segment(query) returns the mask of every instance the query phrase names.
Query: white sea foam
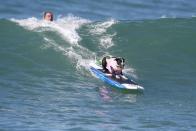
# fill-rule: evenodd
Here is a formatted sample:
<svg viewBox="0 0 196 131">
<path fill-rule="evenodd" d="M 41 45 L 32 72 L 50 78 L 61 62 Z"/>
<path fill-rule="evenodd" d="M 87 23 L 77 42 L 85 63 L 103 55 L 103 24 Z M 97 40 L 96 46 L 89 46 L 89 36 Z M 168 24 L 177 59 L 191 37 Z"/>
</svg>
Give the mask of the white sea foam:
<svg viewBox="0 0 196 131">
<path fill-rule="evenodd" d="M 59 18 L 55 21 L 54 22 L 50 22 L 42 20 L 38 20 L 38 19 L 33 17 L 31 18 L 19 20 L 15 19 L 10 19 L 13 21 L 24 27 L 25 29 L 37 32 L 52 31 L 57 32 L 63 39 L 69 43 L 69 46 L 63 46 L 62 44 L 58 44 L 57 41 L 45 35 L 43 35 L 43 40 L 44 38 L 45 43 L 41 45 L 41 48 L 44 49 L 52 48 L 56 51 L 61 53 L 67 57 L 73 62 L 75 63 L 76 69 L 82 73 L 84 73 L 84 69 L 88 70 L 89 68 L 89 63 L 93 61 L 96 56 L 96 53 L 91 51 L 84 47 L 78 44 L 78 43 L 81 39 L 77 31 L 83 24 L 87 24 L 91 21 L 77 17 L 76 17 L 69 15 L 69 16 L 61 18 Z M 98 38 L 100 42 L 99 44 L 106 49 L 114 45 L 113 44 L 112 38 L 117 34 L 110 34 L 106 33 L 108 28 L 112 26 L 117 21 L 111 20 L 105 22 L 101 22 L 90 27 L 90 31 L 92 34 L 100 36 L 99 38 Z M 134 71 L 130 68 L 128 72 L 130 72 L 133 74 Z M 109 55 L 109 54 L 106 50 L 105 54 Z M 125 72 L 127 72 L 126 69 Z"/>
<path fill-rule="evenodd" d="M 24 27 L 25 29 L 37 32 L 52 31 L 56 32 L 66 41 L 71 45 L 67 47 L 68 46 L 64 47 L 63 45 L 59 45 L 55 40 L 43 35 L 43 38 L 46 43 L 45 43 L 42 45 L 41 46 L 42 49 L 52 48 L 57 51 L 68 57 L 69 57 L 72 62 L 76 62 L 76 68 L 79 69 L 82 67 L 87 67 L 89 59 L 94 58 L 95 53 L 94 53 L 90 51 L 86 48 L 78 44 L 78 43 L 81 39 L 78 33 L 77 34 L 77 29 L 78 29 L 83 25 L 91 22 L 89 20 L 73 16 L 74 15 L 68 15 L 67 17 L 59 18 L 56 21 L 50 22 L 44 20 L 40 20 L 34 17 L 25 19 L 18 20 L 16 19 L 10 19 L 13 21 Z"/>
<path fill-rule="evenodd" d="M 42 49 L 46 49 L 51 47 L 52 48 L 58 52 L 63 52 L 61 53 L 65 54 L 71 49 L 69 48 L 64 48 L 63 46 L 59 45 L 53 40 L 49 38 L 45 37 L 44 36 L 44 40 L 47 42 L 42 46 L 41 47 Z"/>
<path fill-rule="evenodd" d="M 95 55 L 94 53 L 89 51 L 88 49 L 84 48 L 76 48 L 72 46 L 66 48 L 61 45 L 57 44 L 54 40 L 50 39 L 51 38 L 44 37 L 45 42 L 46 40 L 46 45 L 45 43 L 43 47 L 42 45 L 42 49 L 52 48 L 58 52 L 60 52 L 64 55 L 68 57 L 74 64 L 75 62 L 75 65 L 76 69 L 82 73 L 84 72 L 83 69 L 88 70 L 89 68 L 89 64 L 92 60 Z"/>
<path fill-rule="evenodd" d="M 102 34 L 106 32 L 108 28 L 110 28 L 112 25 L 117 23 L 117 21 L 113 19 L 103 22 L 98 22 L 97 24 L 93 25 L 91 30 L 89 31 L 93 34 Z"/>
<path fill-rule="evenodd" d="M 167 16 L 166 15 L 163 15 L 159 18 L 165 19 L 163 18 L 167 18 Z"/>
<path fill-rule="evenodd" d="M 93 35 L 97 36 L 98 40 L 100 45 L 106 49 L 112 47 L 114 44 L 112 40 L 113 38 L 116 34 L 117 33 L 109 34 L 107 32 L 108 28 L 109 28 L 113 25 L 117 23 L 117 21 L 116 21 L 112 19 L 104 22 L 99 22 L 96 24 L 91 26 L 90 29 L 90 33 Z"/>
<path fill-rule="evenodd" d="M 192 14 L 192 16 L 190 17 L 195 18 L 196 16 L 196 14 Z"/>
<path fill-rule="evenodd" d="M 10 19 L 15 22 L 16 22 L 21 26 L 25 27 L 26 29 L 35 31 L 39 32 L 51 30 L 52 31 L 54 31 L 58 33 L 67 41 L 71 44 L 76 44 L 76 46 L 81 39 L 77 32 L 75 31 L 79 28 L 84 24 L 91 22 L 88 20 L 77 17 L 75 17 L 71 15 L 69 15 L 69 16 L 61 18 L 59 18 L 55 21 L 54 22 L 50 22 L 43 20 L 38 20 L 38 19 L 34 17 L 20 20 L 14 19 Z"/>
<path fill-rule="evenodd" d="M 114 44 L 112 40 L 113 38 L 116 34 L 115 32 L 114 34 L 110 35 L 106 35 L 101 37 L 100 40 L 100 45 L 105 48 L 107 49 L 108 48 L 112 47 Z"/>
</svg>

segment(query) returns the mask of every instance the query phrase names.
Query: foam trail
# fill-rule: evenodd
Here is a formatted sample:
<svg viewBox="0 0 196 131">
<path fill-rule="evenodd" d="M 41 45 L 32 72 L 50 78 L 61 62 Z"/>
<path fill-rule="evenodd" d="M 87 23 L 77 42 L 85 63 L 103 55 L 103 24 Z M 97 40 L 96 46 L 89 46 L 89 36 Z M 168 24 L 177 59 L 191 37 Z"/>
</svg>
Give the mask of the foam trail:
<svg viewBox="0 0 196 131">
<path fill-rule="evenodd" d="M 69 15 L 69 16 L 61 18 L 59 18 L 55 21 L 54 22 L 50 22 L 42 20 L 38 20 L 38 19 L 33 17 L 31 18 L 19 20 L 14 19 L 10 19 L 13 21 L 24 27 L 25 29 L 37 32 L 53 31 L 58 33 L 63 39 L 69 43 L 69 46 L 64 47 L 63 45 L 59 45 L 56 41 L 51 38 L 49 38 L 44 34 L 43 33 L 43 38 L 46 42 L 45 44 L 40 47 L 43 49 L 52 48 L 58 52 L 60 52 L 67 57 L 73 62 L 76 63 L 76 68 L 80 73 L 84 73 L 84 69 L 87 70 L 89 69 L 89 64 L 95 57 L 96 55 L 97 54 L 78 44 L 78 43 L 81 39 L 77 31 L 82 25 L 90 23 L 90 21 L 82 18 L 76 17 Z M 114 45 L 113 44 L 112 38 L 116 35 L 116 33 L 112 34 L 107 34 L 107 29 L 111 27 L 114 24 L 118 22 L 114 20 L 110 20 L 105 22 L 100 22 L 94 25 L 91 25 L 89 30 L 92 34 L 100 36 L 99 38 L 98 36 L 99 44 L 99 45 L 105 48 L 106 49 Z M 104 54 L 110 55 L 108 54 L 107 50 L 103 52 L 105 53 Z M 133 74 L 133 71 L 130 72 Z"/>
<path fill-rule="evenodd" d="M 46 37 L 44 37 L 44 39 L 47 43 L 48 44 L 44 44 L 42 47 L 42 49 L 46 49 L 51 47 L 57 51 L 58 52 L 63 52 L 61 53 L 65 54 L 71 49 L 69 48 L 65 48 L 59 45 L 53 40 Z"/>
<path fill-rule="evenodd" d="M 112 40 L 113 38 L 116 34 L 116 33 L 111 34 L 107 34 L 107 29 L 111 27 L 113 25 L 117 23 L 118 22 L 112 19 L 110 20 L 109 20 L 105 22 L 99 22 L 96 24 L 91 26 L 90 29 L 90 33 L 93 35 L 98 36 L 99 40 L 98 40 L 100 45 L 106 49 L 112 47 L 114 44 Z"/>
<path fill-rule="evenodd" d="M 38 19 L 34 17 L 20 20 L 12 19 L 11 19 L 12 21 L 17 23 L 25 28 L 29 30 L 38 31 L 36 32 L 50 31 L 54 31 L 58 33 L 67 41 L 71 44 L 76 45 L 78 45 L 78 43 L 81 39 L 77 32 L 75 31 L 79 28 L 84 24 L 90 23 L 90 21 L 88 20 L 77 17 L 76 17 L 69 15 L 69 16 L 62 18 L 60 18 L 53 22 L 49 22 L 44 20 L 38 20 Z"/>
<path fill-rule="evenodd" d="M 92 26 L 92 29 L 89 31 L 93 34 L 98 34 L 98 35 L 102 34 L 106 32 L 108 28 L 110 28 L 112 25 L 117 23 L 118 22 L 113 19 L 110 20 L 105 22 L 100 22 Z"/>
<path fill-rule="evenodd" d="M 62 36 L 66 38 L 67 39 L 68 37 L 69 42 L 74 44 L 78 44 L 78 43 L 81 39 L 76 31 L 78 29 L 84 24 L 90 23 L 90 21 L 88 20 L 77 17 L 75 17 L 71 15 L 67 16 L 69 17 L 66 17 L 58 19 L 57 20 L 55 28 L 56 29 L 62 34 Z"/>
<path fill-rule="evenodd" d="M 50 22 L 43 20 L 38 20 L 38 19 L 34 17 L 20 20 L 12 19 L 11 20 L 19 24 L 19 25 L 24 27 L 25 29 L 30 30 L 37 32 L 52 31 L 54 31 L 60 34 L 61 37 L 70 44 L 70 47 L 66 47 L 66 48 L 58 44 L 55 40 L 51 39 L 44 35 L 43 36 L 47 44 L 45 44 L 42 46 L 41 47 L 42 49 L 46 49 L 51 47 L 57 51 L 62 53 L 64 55 L 68 56 L 72 61 L 76 62 L 76 68 L 80 70 L 81 66 L 86 67 L 89 59 L 94 58 L 95 55 L 96 54 L 90 51 L 86 48 L 78 44 L 78 43 L 81 39 L 76 30 L 80 28 L 81 26 L 85 24 L 90 23 L 90 21 L 88 20 L 77 17 L 75 17 L 71 15 L 69 15 L 69 16 L 61 18 L 59 18 L 55 21 L 54 22 Z"/>
<path fill-rule="evenodd" d="M 89 68 L 89 64 L 92 60 L 94 56 L 95 58 L 95 53 L 88 51 L 88 53 L 86 54 L 81 54 L 85 51 L 86 51 L 88 50 L 84 48 L 84 50 L 82 47 L 83 50 L 79 52 L 77 52 L 75 48 L 71 46 L 67 48 L 63 47 L 64 46 L 59 45 L 53 40 L 50 39 L 46 37 L 44 37 L 44 41 L 45 40 L 47 44 L 45 44 L 42 48 L 42 49 L 46 49 L 51 47 L 52 48 L 56 50 L 57 52 L 61 52 L 61 53 L 69 58 L 72 62 L 76 63 L 76 69 L 82 73 L 84 68 L 85 69 L 88 70 Z"/>
<path fill-rule="evenodd" d="M 101 37 L 100 40 L 100 45 L 105 48 L 107 49 L 108 48 L 112 47 L 114 44 L 112 40 L 113 38 L 116 34 L 115 32 L 114 34 L 110 35 L 106 35 Z"/>
</svg>

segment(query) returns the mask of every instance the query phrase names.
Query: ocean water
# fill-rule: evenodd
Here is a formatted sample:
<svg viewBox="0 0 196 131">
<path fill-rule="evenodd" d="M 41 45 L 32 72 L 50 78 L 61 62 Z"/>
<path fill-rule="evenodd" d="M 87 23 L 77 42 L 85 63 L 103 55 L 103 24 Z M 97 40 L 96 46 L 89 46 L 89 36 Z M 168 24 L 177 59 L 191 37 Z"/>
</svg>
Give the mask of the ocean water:
<svg viewBox="0 0 196 131">
<path fill-rule="evenodd" d="M 196 2 L 192 0 L 187 1 L 183 0 L 151 0 L 147 1 L 143 0 L 92 0 L 78 1 L 74 0 L 58 1 L 51 1 L 47 0 L 37 1 L 7 0 L 9 1 L 1 1 L 0 10 L 0 124 L 0 130 L 6 131 L 23 130 L 41 130 L 45 131 L 52 130 L 73 130 L 81 131 L 93 130 L 119 131 L 123 130 L 154 131 L 192 131 L 196 130 L 196 51 L 196 17 Z M 100 80 L 94 77 L 89 70 L 89 63 L 104 56 L 105 55 L 123 56 L 126 60 L 125 73 L 145 88 L 144 93 L 117 90 L 104 83 Z M 55 18 L 54 22 L 47 22 L 42 20 L 42 15 L 45 10 L 49 10 L 54 12 Z"/>
</svg>

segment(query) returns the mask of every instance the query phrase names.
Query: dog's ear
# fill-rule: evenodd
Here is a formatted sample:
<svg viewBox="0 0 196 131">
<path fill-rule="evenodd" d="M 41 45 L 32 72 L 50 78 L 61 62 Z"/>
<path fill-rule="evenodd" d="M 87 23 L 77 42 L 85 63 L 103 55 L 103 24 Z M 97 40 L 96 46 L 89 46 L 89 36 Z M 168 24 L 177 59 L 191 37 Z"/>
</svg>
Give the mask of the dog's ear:
<svg viewBox="0 0 196 131">
<path fill-rule="evenodd" d="M 121 64 L 121 62 L 125 63 L 125 59 L 121 57 L 117 57 L 119 58 L 115 58 L 115 60 L 120 62 Z"/>
<path fill-rule="evenodd" d="M 120 58 L 115 58 L 115 62 L 116 60 L 118 63 L 119 59 Z"/>
<path fill-rule="evenodd" d="M 125 59 L 123 58 L 122 57 L 123 63 L 125 63 Z"/>
<path fill-rule="evenodd" d="M 118 65 L 121 65 L 122 61 L 120 58 L 116 58 L 115 60 L 116 60 Z"/>
</svg>

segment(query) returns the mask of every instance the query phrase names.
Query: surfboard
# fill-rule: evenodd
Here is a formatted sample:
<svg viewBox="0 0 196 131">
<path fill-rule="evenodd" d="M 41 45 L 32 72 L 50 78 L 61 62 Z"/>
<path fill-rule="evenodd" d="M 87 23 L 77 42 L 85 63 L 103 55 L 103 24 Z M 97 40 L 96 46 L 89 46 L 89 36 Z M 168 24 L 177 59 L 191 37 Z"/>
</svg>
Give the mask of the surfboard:
<svg viewBox="0 0 196 131">
<path fill-rule="evenodd" d="M 144 90 L 144 88 L 131 79 L 124 75 L 122 76 L 124 77 L 118 78 L 117 78 L 111 75 L 112 74 L 105 73 L 103 69 L 102 70 L 102 66 L 98 63 L 100 62 L 93 62 L 95 63 L 90 63 L 90 71 L 98 78 L 108 84 L 112 86 L 120 89 L 135 90 Z"/>
</svg>

